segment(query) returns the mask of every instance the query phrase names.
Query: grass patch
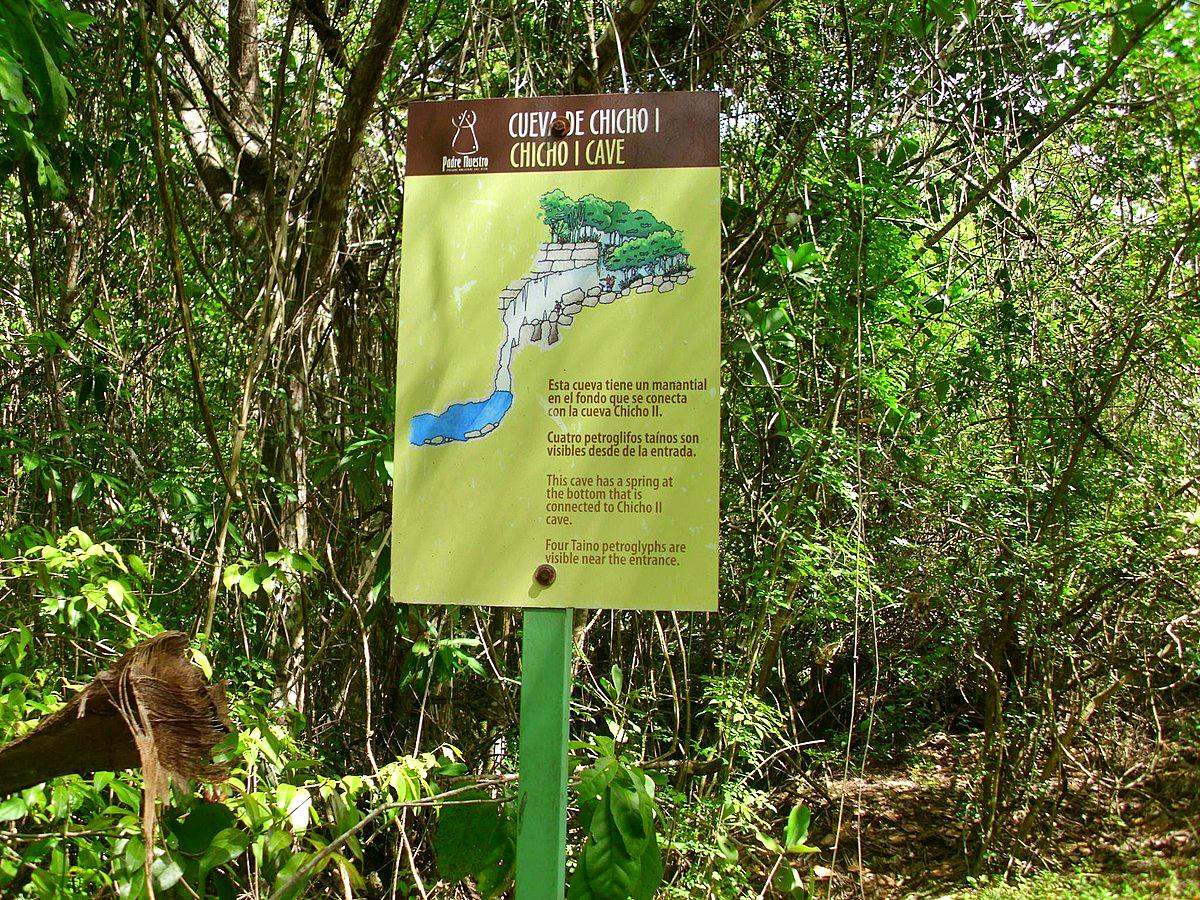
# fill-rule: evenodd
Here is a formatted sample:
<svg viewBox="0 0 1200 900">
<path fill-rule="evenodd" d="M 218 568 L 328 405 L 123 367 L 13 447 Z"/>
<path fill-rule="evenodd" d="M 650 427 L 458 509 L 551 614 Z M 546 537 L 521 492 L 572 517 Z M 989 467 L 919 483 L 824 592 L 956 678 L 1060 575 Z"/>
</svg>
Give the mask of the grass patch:
<svg viewBox="0 0 1200 900">
<path fill-rule="evenodd" d="M 1156 861 L 1145 871 L 1121 873 L 1107 873 L 1079 872 L 1062 874 L 1044 873 L 1012 883 L 984 885 L 953 895 L 958 900 L 1069 900 L 1164 900 L 1200 900 L 1200 862 L 1175 861 Z"/>
</svg>

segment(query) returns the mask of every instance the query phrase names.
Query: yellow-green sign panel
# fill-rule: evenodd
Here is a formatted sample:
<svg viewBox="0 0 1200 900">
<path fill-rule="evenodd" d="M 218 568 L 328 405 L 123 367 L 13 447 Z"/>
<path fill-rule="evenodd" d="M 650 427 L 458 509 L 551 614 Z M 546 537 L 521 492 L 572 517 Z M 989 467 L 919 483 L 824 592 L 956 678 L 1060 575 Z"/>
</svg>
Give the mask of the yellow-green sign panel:
<svg viewBox="0 0 1200 900">
<path fill-rule="evenodd" d="M 717 162 L 717 97 L 711 94 L 648 95 L 417 104 L 410 111 L 398 341 L 392 592 L 402 602 L 522 606 L 707 610 L 716 609 L 719 439 L 719 180 Z M 553 584 L 540 585 L 534 573 L 544 564 L 554 567 Z"/>
</svg>

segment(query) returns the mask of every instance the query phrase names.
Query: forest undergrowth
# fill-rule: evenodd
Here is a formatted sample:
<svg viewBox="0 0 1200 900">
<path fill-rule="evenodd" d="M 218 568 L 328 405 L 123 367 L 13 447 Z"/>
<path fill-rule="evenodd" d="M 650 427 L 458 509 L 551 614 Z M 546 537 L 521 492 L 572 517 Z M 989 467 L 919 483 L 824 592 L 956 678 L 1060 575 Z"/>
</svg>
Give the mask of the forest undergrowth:
<svg viewBox="0 0 1200 900">
<path fill-rule="evenodd" d="M 0 796 L 0 895 L 45 898 L 159 897 L 493 898 L 511 889 L 522 617 L 511 609 L 400 605 L 390 593 L 391 521 L 395 367 L 411 363 L 396 331 L 409 104 L 415 101 L 627 91 L 714 90 L 721 104 L 721 363 L 720 612 L 580 612 L 574 634 L 569 860 L 576 898 L 902 896 L 1028 897 L 1195 896 L 1200 580 L 1200 9 L 1188 0 L 875 0 L 750 2 L 479 0 L 196 0 L 0 0 L 0 744 L 26 736 L 128 649 L 173 630 L 204 680 L 226 682 L 233 735 L 214 745 L 224 784 L 179 786 L 161 805 L 148 843 L 140 769 L 63 776 Z"/>
<path fill-rule="evenodd" d="M 1170 735 L 1160 744 L 1144 735 L 1121 748 L 1119 761 L 1124 767 L 1124 783 L 1097 774 L 1070 778 L 1050 829 L 1055 837 L 1024 864 L 1009 872 L 972 876 L 964 859 L 964 811 L 969 808 L 974 792 L 961 763 L 978 753 L 978 743 L 962 736 L 932 735 L 893 765 L 880 761 L 859 776 L 829 784 L 829 801 L 846 811 L 840 832 L 831 813 L 815 817 L 814 839 L 830 856 L 843 858 L 842 874 L 831 877 L 830 896 L 865 895 L 882 898 L 966 898 L 1147 897 L 1193 898 L 1200 896 L 1200 748 L 1194 738 L 1196 707 L 1169 722 Z"/>
</svg>

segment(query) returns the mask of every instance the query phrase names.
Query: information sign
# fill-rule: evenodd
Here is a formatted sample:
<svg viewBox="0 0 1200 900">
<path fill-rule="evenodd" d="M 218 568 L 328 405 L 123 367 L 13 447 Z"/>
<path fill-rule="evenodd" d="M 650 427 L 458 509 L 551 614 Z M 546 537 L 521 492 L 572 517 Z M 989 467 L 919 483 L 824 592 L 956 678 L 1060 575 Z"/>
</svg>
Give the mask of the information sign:
<svg viewBox="0 0 1200 900">
<path fill-rule="evenodd" d="M 708 610 L 716 609 L 719 440 L 719 233 L 718 96 L 708 92 L 414 103 L 409 110 L 399 316 L 391 592 L 405 603 Z"/>
</svg>

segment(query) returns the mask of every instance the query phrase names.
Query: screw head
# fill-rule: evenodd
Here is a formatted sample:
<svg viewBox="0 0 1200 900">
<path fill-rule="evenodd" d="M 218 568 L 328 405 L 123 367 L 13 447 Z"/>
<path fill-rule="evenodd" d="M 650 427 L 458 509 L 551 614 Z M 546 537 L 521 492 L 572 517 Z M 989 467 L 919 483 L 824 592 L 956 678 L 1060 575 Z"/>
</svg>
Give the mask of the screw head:
<svg viewBox="0 0 1200 900">
<path fill-rule="evenodd" d="M 560 115 L 551 121 L 550 132 L 553 137 L 559 139 L 563 138 L 568 134 L 569 128 L 569 122 L 565 117 Z"/>
<path fill-rule="evenodd" d="M 534 579 L 536 583 L 543 587 L 549 587 L 555 581 L 556 575 L 556 569 L 551 565 L 547 564 L 543 564 L 538 566 L 534 573 Z"/>
</svg>

